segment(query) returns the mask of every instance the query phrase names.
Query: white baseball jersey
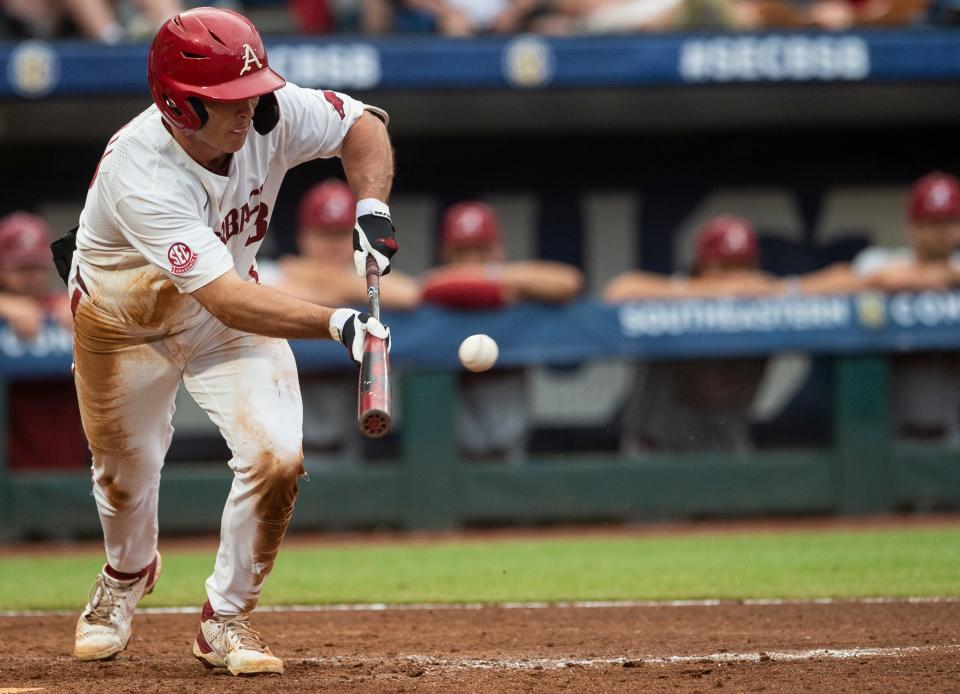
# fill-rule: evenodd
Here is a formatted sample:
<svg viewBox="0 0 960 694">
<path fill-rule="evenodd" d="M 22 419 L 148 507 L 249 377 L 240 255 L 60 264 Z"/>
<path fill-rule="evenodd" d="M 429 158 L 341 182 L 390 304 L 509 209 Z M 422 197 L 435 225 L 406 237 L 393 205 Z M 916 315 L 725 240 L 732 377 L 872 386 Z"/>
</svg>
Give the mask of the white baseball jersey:
<svg viewBox="0 0 960 694">
<path fill-rule="evenodd" d="M 110 140 L 92 181 L 81 217 L 70 283 L 73 301 L 75 380 L 85 431 L 93 457 L 93 489 L 103 528 L 108 563 L 117 571 L 136 572 L 153 560 L 157 548 L 159 475 L 173 434 L 172 419 L 176 394 L 182 383 L 222 433 L 233 454 L 229 464 L 235 475 L 222 517 L 220 550 L 207 586 L 207 598 L 221 615 L 253 610 L 293 510 L 302 468 L 302 406 L 294 356 L 286 341 L 228 329 L 188 294 L 232 270 L 252 281 L 257 279 L 255 256 L 266 234 L 285 171 L 307 160 L 338 155 L 347 132 L 367 107 L 345 95 L 288 85 L 276 93 L 281 119 L 266 137 L 251 129 L 243 147 L 231 157 L 226 176 L 210 172 L 188 156 L 164 125 L 155 105 L 140 114 Z"/>
<path fill-rule="evenodd" d="M 242 277 L 257 279 L 255 256 L 267 232 L 280 186 L 288 169 L 308 160 L 337 156 L 348 131 L 367 106 L 345 94 L 302 88 L 290 83 L 276 92 L 280 114 L 279 124 L 265 137 L 251 129 L 243 147 L 232 156 L 226 176 L 213 173 L 193 160 L 172 137 L 154 104 L 135 118 L 110 139 L 90 186 L 81 216 L 72 276 L 80 275 L 78 284 L 101 309 L 113 314 L 136 333 L 170 334 L 194 325 L 206 314 L 200 305 L 184 296 L 233 269 Z M 163 296 L 148 308 L 144 308 L 144 297 Z"/>
<path fill-rule="evenodd" d="M 912 248 L 906 247 L 899 247 L 891 248 L 876 246 L 871 246 L 859 252 L 852 261 L 852 268 L 859 277 L 867 277 L 877 272 L 893 265 L 909 263 L 916 261 L 916 255 Z M 960 253 L 954 253 L 951 257 L 951 262 L 960 268 Z"/>
</svg>

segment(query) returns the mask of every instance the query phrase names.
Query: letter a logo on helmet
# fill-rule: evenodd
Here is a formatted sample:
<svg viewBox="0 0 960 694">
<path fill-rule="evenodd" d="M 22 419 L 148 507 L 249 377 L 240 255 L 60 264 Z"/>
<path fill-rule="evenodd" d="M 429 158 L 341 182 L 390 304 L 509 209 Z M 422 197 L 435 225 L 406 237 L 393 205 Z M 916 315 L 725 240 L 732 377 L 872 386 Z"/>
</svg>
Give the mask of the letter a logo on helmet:
<svg viewBox="0 0 960 694">
<path fill-rule="evenodd" d="M 251 65 L 255 65 L 257 69 L 262 69 L 262 65 L 256 54 L 249 44 L 243 44 L 244 52 L 244 65 L 240 73 L 241 76 L 248 71 L 253 69 Z"/>
<path fill-rule="evenodd" d="M 226 9 L 202 7 L 184 12 L 169 19 L 159 30 L 151 46 L 148 59 L 148 79 L 153 100 L 166 121 L 183 132 L 190 133 L 202 128 L 208 115 L 202 101 L 227 102 L 261 97 L 254 115 L 254 128 L 262 136 L 275 126 L 280 116 L 274 92 L 285 85 L 284 79 L 270 68 L 265 47 L 255 27 L 246 17 Z"/>
</svg>

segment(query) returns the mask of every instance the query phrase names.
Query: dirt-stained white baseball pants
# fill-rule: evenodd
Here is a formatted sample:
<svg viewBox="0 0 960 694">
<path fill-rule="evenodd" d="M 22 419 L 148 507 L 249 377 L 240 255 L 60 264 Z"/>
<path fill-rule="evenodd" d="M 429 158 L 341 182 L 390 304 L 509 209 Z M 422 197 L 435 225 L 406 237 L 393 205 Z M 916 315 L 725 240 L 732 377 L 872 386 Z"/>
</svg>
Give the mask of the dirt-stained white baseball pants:
<svg viewBox="0 0 960 694">
<path fill-rule="evenodd" d="M 130 330 L 84 299 L 76 309 L 74 342 L 75 378 L 83 423 L 93 457 L 93 489 L 104 533 L 108 563 L 119 572 L 134 573 L 150 564 L 157 548 L 159 479 L 164 459 L 172 438 L 175 394 L 181 382 L 221 431 L 233 455 L 229 465 L 235 474 L 222 516 L 221 539 L 213 573 L 206 581 L 207 595 L 215 611 L 224 615 L 250 611 L 256 606 L 264 579 L 268 576 L 290 519 L 303 470 L 301 397 L 293 353 L 285 340 L 262 337 L 228 329 L 211 316 L 199 325 L 174 336 L 147 340 L 130 335 Z"/>
</svg>

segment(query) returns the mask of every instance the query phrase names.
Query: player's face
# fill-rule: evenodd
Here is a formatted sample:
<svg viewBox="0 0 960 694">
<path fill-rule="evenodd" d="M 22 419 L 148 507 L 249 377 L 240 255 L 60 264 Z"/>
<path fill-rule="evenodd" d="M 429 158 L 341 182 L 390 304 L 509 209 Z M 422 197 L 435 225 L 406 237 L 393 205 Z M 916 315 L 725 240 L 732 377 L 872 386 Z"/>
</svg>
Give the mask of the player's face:
<svg viewBox="0 0 960 694">
<path fill-rule="evenodd" d="M 951 221 L 917 223 L 911 224 L 910 235 L 912 244 L 917 257 L 922 260 L 945 260 L 960 246 L 960 221 Z"/>
<path fill-rule="evenodd" d="M 242 148 L 252 125 L 252 117 L 260 97 L 236 101 L 220 102 L 204 101 L 209 118 L 203 127 L 196 134 L 199 139 L 211 148 L 226 154 L 233 153 Z"/>
</svg>

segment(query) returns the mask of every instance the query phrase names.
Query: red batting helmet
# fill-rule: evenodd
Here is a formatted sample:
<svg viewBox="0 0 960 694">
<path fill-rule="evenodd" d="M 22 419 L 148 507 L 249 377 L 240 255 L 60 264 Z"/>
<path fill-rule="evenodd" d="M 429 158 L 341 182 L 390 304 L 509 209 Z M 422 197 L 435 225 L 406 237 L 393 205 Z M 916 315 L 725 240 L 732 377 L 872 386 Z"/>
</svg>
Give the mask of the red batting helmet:
<svg viewBox="0 0 960 694">
<path fill-rule="evenodd" d="M 49 265 L 52 261 L 52 254 L 50 250 L 50 233 L 46 222 L 39 216 L 24 212 L 15 212 L 0 219 L 0 268 L 7 269 L 43 265 Z"/>
<path fill-rule="evenodd" d="M 477 201 L 467 201 L 451 206 L 444 214 L 441 225 L 441 252 L 462 247 L 497 247 L 501 241 L 499 220 L 493 208 L 485 203 Z"/>
<path fill-rule="evenodd" d="M 933 222 L 960 219 L 960 180 L 953 176 L 939 171 L 928 174 L 916 181 L 911 190 L 909 209 L 909 219 L 914 222 Z"/>
<path fill-rule="evenodd" d="M 356 203 L 353 193 L 347 184 L 335 178 L 331 178 L 310 188 L 300 201 L 298 208 L 298 224 L 301 229 L 314 229 L 324 231 L 351 231 L 354 227 L 356 216 Z"/>
<path fill-rule="evenodd" d="M 255 27 L 250 20 L 235 12 L 218 8 L 202 7 L 175 15 L 160 28 L 151 46 L 148 59 L 148 81 L 154 101 L 165 118 L 181 131 L 188 133 L 201 129 L 208 115 L 200 99 L 215 101 L 233 101 L 268 95 L 285 85 L 284 79 L 269 68 L 265 48 Z M 274 127 L 279 117 L 276 100 L 262 98 L 254 117 L 254 128 L 263 135 Z"/>
<path fill-rule="evenodd" d="M 759 259 L 759 244 L 757 236 L 750 222 L 743 218 L 732 216 L 719 216 L 711 219 L 700 229 L 696 241 L 696 264 L 700 266 L 708 262 L 718 262 L 756 264 Z"/>
</svg>

